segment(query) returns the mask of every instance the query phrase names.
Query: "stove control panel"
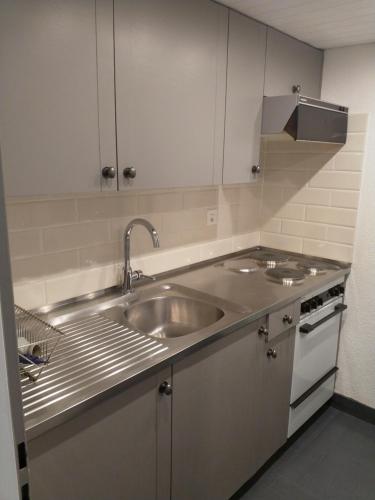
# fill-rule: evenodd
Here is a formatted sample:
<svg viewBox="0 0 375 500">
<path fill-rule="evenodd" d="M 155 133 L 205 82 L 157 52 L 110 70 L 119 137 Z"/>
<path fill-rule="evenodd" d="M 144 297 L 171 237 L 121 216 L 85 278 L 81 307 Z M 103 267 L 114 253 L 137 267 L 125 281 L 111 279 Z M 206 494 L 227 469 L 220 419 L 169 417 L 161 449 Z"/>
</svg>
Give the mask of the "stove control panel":
<svg viewBox="0 0 375 500">
<path fill-rule="evenodd" d="M 323 306 L 329 301 L 336 297 L 343 296 L 345 291 L 345 288 L 343 284 L 341 284 L 332 287 L 325 291 L 301 303 L 301 314 L 305 314 L 314 312 Z"/>
</svg>

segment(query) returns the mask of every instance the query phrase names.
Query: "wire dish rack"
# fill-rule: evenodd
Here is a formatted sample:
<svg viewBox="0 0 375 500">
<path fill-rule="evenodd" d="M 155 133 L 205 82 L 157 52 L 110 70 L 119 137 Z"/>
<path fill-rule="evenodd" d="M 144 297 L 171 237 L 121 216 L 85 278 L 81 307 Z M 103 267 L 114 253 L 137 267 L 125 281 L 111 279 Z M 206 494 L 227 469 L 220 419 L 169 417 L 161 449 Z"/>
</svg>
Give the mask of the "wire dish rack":
<svg viewBox="0 0 375 500">
<path fill-rule="evenodd" d="M 26 377 L 31 381 L 35 382 L 41 374 L 44 368 L 49 362 L 54 351 L 63 335 L 61 331 L 28 311 L 15 304 L 15 314 L 19 365 L 21 377 Z"/>
</svg>

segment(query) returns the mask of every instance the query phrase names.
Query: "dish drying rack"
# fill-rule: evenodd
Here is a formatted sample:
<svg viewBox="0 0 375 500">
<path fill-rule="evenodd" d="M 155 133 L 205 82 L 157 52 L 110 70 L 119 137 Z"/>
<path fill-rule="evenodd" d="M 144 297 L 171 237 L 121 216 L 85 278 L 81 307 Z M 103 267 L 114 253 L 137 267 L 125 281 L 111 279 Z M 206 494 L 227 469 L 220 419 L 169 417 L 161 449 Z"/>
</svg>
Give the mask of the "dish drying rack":
<svg viewBox="0 0 375 500">
<path fill-rule="evenodd" d="M 55 327 L 44 321 L 32 313 L 15 304 L 15 315 L 18 350 L 18 354 L 19 366 L 21 378 L 27 378 L 34 382 L 39 378 L 44 368 L 49 362 L 52 355 L 63 335 L 61 331 Z"/>
</svg>

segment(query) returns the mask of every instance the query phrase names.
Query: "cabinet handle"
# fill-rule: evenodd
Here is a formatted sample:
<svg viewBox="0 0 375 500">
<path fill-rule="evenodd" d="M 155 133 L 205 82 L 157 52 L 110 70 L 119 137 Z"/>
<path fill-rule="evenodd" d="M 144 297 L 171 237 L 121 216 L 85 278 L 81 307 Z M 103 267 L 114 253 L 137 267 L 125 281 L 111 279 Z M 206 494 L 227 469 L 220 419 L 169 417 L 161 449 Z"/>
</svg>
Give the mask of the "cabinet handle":
<svg viewBox="0 0 375 500">
<path fill-rule="evenodd" d="M 252 168 L 252 173 L 255 174 L 259 174 L 261 172 L 261 168 L 259 164 L 255 165 L 253 165 Z"/>
<path fill-rule="evenodd" d="M 264 336 L 265 342 L 266 343 L 268 342 L 269 338 L 269 331 L 266 327 L 262 326 L 261 326 L 258 331 L 258 333 L 260 336 Z"/>
<path fill-rule="evenodd" d="M 159 393 L 162 394 L 166 395 L 168 396 L 172 394 L 173 390 L 172 391 L 172 386 L 166 381 L 163 381 L 159 387 Z"/>
<path fill-rule="evenodd" d="M 116 177 L 116 171 L 115 167 L 112 166 L 112 167 L 107 166 L 102 169 L 102 175 L 103 177 L 108 179 L 112 179 Z"/>
<path fill-rule="evenodd" d="M 302 90 L 302 86 L 300 84 L 296 84 L 292 86 L 292 92 L 295 94 L 300 94 Z"/>
<path fill-rule="evenodd" d="M 277 358 L 277 351 L 274 349 L 271 348 L 267 350 L 267 357 L 270 358 L 272 357 L 273 359 Z"/>
<path fill-rule="evenodd" d="M 292 324 L 293 322 L 293 317 L 291 315 L 287 315 L 288 314 L 284 315 L 284 316 L 282 320 L 285 323 Z"/>
<path fill-rule="evenodd" d="M 127 179 L 134 179 L 136 176 L 136 169 L 133 167 L 125 167 L 123 171 L 123 176 Z"/>
</svg>

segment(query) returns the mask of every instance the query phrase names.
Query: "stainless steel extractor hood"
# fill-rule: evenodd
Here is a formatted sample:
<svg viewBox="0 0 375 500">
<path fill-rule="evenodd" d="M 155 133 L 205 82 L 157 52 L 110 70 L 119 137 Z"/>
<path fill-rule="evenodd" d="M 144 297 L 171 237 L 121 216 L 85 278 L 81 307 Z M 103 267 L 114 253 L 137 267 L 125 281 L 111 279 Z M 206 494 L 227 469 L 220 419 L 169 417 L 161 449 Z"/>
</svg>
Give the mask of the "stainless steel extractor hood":
<svg viewBox="0 0 375 500">
<path fill-rule="evenodd" d="M 265 96 L 263 100 L 262 135 L 270 135 L 286 133 L 296 141 L 303 141 L 338 144 L 345 144 L 347 134 L 348 112 L 348 108 L 316 99 L 303 96 L 299 94 L 269 97 Z"/>
</svg>

